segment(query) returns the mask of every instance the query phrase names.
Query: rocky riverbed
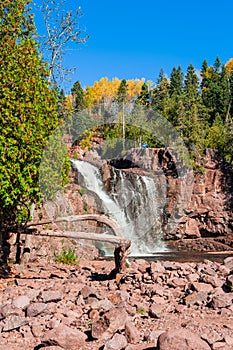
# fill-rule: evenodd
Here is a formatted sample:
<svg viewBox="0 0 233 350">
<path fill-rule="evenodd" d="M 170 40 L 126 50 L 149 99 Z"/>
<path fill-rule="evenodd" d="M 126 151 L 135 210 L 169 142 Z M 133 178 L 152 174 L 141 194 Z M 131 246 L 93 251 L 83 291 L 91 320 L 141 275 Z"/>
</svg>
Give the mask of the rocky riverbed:
<svg viewBox="0 0 233 350">
<path fill-rule="evenodd" d="M 142 259 L 133 260 L 124 275 L 114 275 L 114 262 L 103 260 L 81 260 L 75 267 L 44 259 L 36 260 L 23 267 L 13 264 L 9 277 L 0 279 L 0 350 L 32 349 L 101 350 L 141 350 L 145 349 L 156 350 L 229 350 L 233 349 L 233 257 L 228 257 L 222 263 L 210 261 L 184 263 L 168 261 L 146 261 Z"/>
</svg>

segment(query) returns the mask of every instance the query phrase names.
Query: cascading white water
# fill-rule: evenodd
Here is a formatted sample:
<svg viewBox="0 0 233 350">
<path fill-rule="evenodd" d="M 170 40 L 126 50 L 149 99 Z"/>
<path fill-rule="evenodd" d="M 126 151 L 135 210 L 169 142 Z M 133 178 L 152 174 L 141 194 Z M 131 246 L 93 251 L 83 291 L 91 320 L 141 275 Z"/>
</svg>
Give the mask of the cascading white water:
<svg viewBox="0 0 233 350">
<path fill-rule="evenodd" d="M 118 222 L 121 227 L 123 232 L 128 223 L 124 214 L 124 213 L 117 203 L 110 197 L 104 189 L 99 169 L 90 163 L 88 162 L 77 160 L 72 160 L 74 167 L 80 172 L 83 177 L 84 185 L 88 190 L 95 192 L 100 199 L 104 208 L 108 214 L 112 215 L 114 219 Z"/>
<path fill-rule="evenodd" d="M 162 228 L 162 220 L 164 208 L 166 204 L 166 192 L 167 188 L 165 183 L 156 183 L 153 178 L 125 171 L 114 169 L 115 184 L 112 188 L 111 195 L 114 195 L 115 199 L 119 206 L 123 209 L 129 225 L 128 226 L 127 238 L 131 239 L 132 245 L 132 251 L 134 255 L 144 255 L 159 251 L 165 251 L 166 248 L 162 238 L 163 237 Z"/>
<path fill-rule="evenodd" d="M 162 240 L 162 215 L 166 200 L 166 188 L 160 185 L 156 185 L 153 179 L 149 177 L 114 169 L 111 193 L 107 193 L 104 188 L 100 172 L 98 168 L 88 162 L 76 160 L 72 160 L 73 165 L 79 172 L 82 175 L 84 183 L 81 185 L 94 192 L 99 197 L 106 212 L 118 222 L 121 227 L 124 237 L 131 240 L 131 255 L 144 255 L 166 250 L 165 246 Z M 160 191 L 160 200 L 158 204 L 158 193 Z"/>
</svg>

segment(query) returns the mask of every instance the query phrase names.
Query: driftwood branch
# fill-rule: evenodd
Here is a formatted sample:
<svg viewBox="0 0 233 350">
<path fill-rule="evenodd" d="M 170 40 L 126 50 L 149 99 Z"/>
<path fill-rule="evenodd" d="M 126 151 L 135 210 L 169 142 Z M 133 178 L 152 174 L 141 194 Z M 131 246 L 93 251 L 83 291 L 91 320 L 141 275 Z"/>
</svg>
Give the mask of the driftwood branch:
<svg viewBox="0 0 233 350">
<path fill-rule="evenodd" d="M 43 236 L 50 237 L 63 238 L 82 239 L 99 241 L 103 241 L 119 245 L 120 244 L 128 244 L 130 241 L 122 237 L 111 235 L 109 235 L 105 233 L 101 234 L 85 232 L 76 232 L 72 231 L 58 232 L 37 232 L 37 233 L 28 231 L 27 234 L 33 235 L 36 236 Z"/>
<path fill-rule="evenodd" d="M 33 222 L 27 222 L 26 227 L 36 226 L 43 225 L 51 223 L 68 222 L 84 221 L 89 220 L 98 221 L 96 222 L 102 223 L 111 228 L 115 236 L 118 236 L 123 237 L 123 236 L 120 225 L 113 219 L 106 216 L 107 215 L 91 214 L 87 214 L 83 215 L 76 215 L 64 217 L 59 217 L 53 220 L 44 220 Z"/>
</svg>

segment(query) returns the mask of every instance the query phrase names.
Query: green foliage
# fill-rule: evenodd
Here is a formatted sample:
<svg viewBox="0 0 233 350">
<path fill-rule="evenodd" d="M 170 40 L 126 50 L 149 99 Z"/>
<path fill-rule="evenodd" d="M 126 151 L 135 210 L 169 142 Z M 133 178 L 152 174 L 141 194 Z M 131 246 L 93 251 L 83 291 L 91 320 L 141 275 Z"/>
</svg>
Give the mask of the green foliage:
<svg viewBox="0 0 233 350">
<path fill-rule="evenodd" d="M 127 93 L 127 82 L 124 78 L 122 81 L 121 79 L 121 82 L 117 92 L 116 101 L 119 102 L 124 102 L 126 101 Z"/>
<path fill-rule="evenodd" d="M 91 142 L 93 136 L 93 132 L 91 130 L 87 130 L 86 129 L 84 138 L 80 141 L 80 145 L 83 151 L 86 147 L 90 151 L 92 147 Z"/>
<path fill-rule="evenodd" d="M 78 81 L 76 82 L 75 82 L 71 90 L 71 92 L 73 99 L 73 107 L 76 112 L 84 109 L 85 107 L 84 92 L 79 81 Z"/>
<path fill-rule="evenodd" d="M 76 150 L 73 152 L 73 159 L 78 159 L 78 154 Z"/>
<path fill-rule="evenodd" d="M 64 240 L 62 240 L 62 250 L 60 253 L 56 254 L 55 255 L 55 261 L 58 262 L 65 264 L 72 265 L 74 265 L 78 263 L 79 262 L 79 258 L 78 257 L 75 253 L 75 249 L 72 247 L 66 247 L 64 244 Z"/>
<path fill-rule="evenodd" d="M 174 95 L 176 96 L 181 94 L 183 89 L 183 75 L 180 65 L 177 69 L 174 67 L 171 74 L 170 83 L 170 96 Z"/>
<path fill-rule="evenodd" d="M 40 160 L 48 139 L 52 132 L 58 125 L 56 92 L 51 89 L 48 82 L 48 72 L 39 54 L 37 45 L 34 39 L 35 31 L 33 17 L 28 8 L 29 0 L 16 0 L 14 1 L 0 1 L 0 117 L 0 150 L 1 154 L 0 171 L 0 204 L 1 210 L 0 215 L 10 220 L 14 220 L 19 207 L 26 203 L 35 201 L 39 199 L 39 190 L 38 181 Z"/>
<path fill-rule="evenodd" d="M 61 125 L 61 127 L 56 129 L 56 130 L 51 136 L 49 140 L 41 158 L 40 166 L 39 171 L 39 182 L 40 190 L 45 201 L 53 199 L 54 195 L 60 190 L 62 189 L 65 184 L 67 184 L 70 167 L 70 163 L 68 157 L 68 151 L 64 139 L 67 132 L 66 128 Z"/>
<path fill-rule="evenodd" d="M 82 188 L 78 189 L 78 193 L 82 196 L 87 192 L 87 189 L 85 188 L 80 187 Z"/>
<path fill-rule="evenodd" d="M 86 213 L 88 213 L 89 212 L 89 208 L 87 204 L 85 203 L 84 202 L 83 208 Z"/>
<path fill-rule="evenodd" d="M 92 324 L 92 322 L 90 318 L 87 322 L 87 327 L 90 328 L 91 328 Z"/>
<path fill-rule="evenodd" d="M 146 311 L 147 310 L 143 307 L 141 307 L 139 308 L 135 311 L 139 314 L 143 315 Z"/>
<path fill-rule="evenodd" d="M 93 118 L 92 115 L 85 110 L 80 110 L 82 111 L 77 111 L 72 114 L 71 123 L 71 133 L 74 141 L 78 141 L 82 139 L 84 134 L 90 129 L 94 127 L 96 124 L 96 123 Z"/>
<path fill-rule="evenodd" d="M 174 68 L 168 81 L 161 71 L 157 85 L 152 92 L 152 98 L 151 105 L 154 110 L 159 112 L 172 123 L 179 132 L 188 148 L 192 159 L 199 159 L 204 153 L 205 147 L 210 147 L 219 150 L 221 154 L 231 161 L 232 159 L 232 119 L 233 74 L 227 70 L 225 66 L 221 64 L 220 59 L 216 58 L 213 66 L 209 66 L 205 59 L 201 69 L 201 83 L 199 80 L 191 63 L 189 66 L 183 82 L 183 74 L 180 68 Z"/>
<path fill-rule="evenodd" d="M 150 104 L 150 101 L 149 96 L 150 98 L 148 86 L 145 82 L 142 86 L 141 91 L 139 95 L 136 100 L 137 105 L 138 104 L 142 104 L 140 105 L 147 106 L 147 108 Z"/>
</svg>

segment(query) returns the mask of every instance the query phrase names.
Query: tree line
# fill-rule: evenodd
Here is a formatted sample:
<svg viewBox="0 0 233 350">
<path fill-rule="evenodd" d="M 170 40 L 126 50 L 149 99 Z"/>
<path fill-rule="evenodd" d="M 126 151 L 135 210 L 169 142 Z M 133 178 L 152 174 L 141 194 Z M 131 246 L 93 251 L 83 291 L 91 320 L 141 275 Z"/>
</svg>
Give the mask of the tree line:
<svg viewBox="0 0 233 350">
<path fill-rule="evenodd" d="M 232 101 L 233 95 L 233 59 L 230 59 L 226 64 L 222 64 L 218 56 L 213 65 L 209 65 L 204 59 L 199 75 L 192 64 L 189 65 L 185 74 L 182 71 L 181 67 L 174 67 L 171 72 L 170 76 L 166 76 L 162 68 L 155 84 L 151 81 L 147 82 L 143 79 L 139 80 L 114 79 L 110 81 L 106 78 L 102 78 L 99 82 L 95 82 L 93 86 L 88 86 L 83 90 L 79 81 L 75 83 L 71 91 L 72 108 L 74 110 L 86 109 L 90 111 L 93 106 L 98 103 L 107 106 L 115 101 L 144 106 L 161 115 L 173 125 L 182 137 L 193 158 L 201 158 L 205 149 L 210 148 L 216 149 L 230 162 L 232 162 L 232 139 L 233 131 L 232 127 L 233 105 Z M 147 139 L 149 146 L 156 146 L 156 140 L 148 135 L 140 134 L 139 130 L 132 125 L 125 125 L 125 137 L 128 138 L 135 134 L 134 138 Z M 105 129 L 105 138 L 114 138 L 122 136 L 122 119 L 112 127 Z M 150 125 L 149 119 L 142 122 L 142 128 L 148 132 Z M 80 127 L 88 119 L 84 118 L 84 120 L 79 120 Z"/>
</svg>

